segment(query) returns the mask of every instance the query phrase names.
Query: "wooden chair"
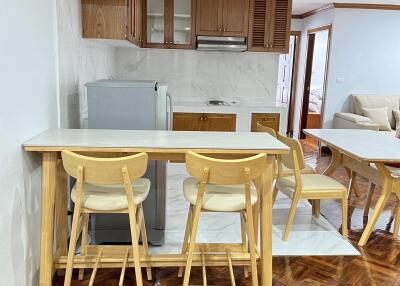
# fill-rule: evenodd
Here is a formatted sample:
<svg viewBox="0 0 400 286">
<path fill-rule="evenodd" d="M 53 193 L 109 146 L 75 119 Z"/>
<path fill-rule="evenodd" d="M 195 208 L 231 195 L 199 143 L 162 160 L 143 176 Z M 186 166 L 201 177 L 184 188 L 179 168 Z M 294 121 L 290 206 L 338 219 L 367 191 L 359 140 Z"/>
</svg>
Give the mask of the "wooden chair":
<svg viewBox="0 0 400 286">
<path fill-rule="evenodd" d="M 250 260 L 252 280 L 252 286 L 258 285 L 257 270 L 257 247 L 253 222 L 253 217 L 259 214 L 253 214 L 252 207 L 258 200 L 258 194 L 253 181 L 261 176 L 266 166 L 266 154 L 260 154 L 249 158 L 236 160 L 224 160 L 211 158 L 191 152 L 186 153 L 186 167 L 188 172 L 192 177 L 185 179 L 183 188 L 185 197 L 190 204 L 188 217 L 182 251 L 183 254 L 187 254 L 187 259 L 184 276 L 183 285 L 188 286 L 194 253 L 200 251 L 203 263 L 203 284 L 206 285 L 205 270 L 205 252 L 214 252 L 220 253 L 226 251 L 227 258 L 227 262 L 230 272 L 232 285 L 235 285 L 232 265 L 233 253 L 241 252 L 243 260 L 243 254 L 250 255 Z M 197 244 L 196 239 L 200 215 L 201 212 L 240 212 L 242 229 L 242 243 L 238 245 L 232 244 Z M 182 276 L 183 268 L 179 268 L 179 277 Z M 246 234 L 247 232 L 248 244 L 246 244 Z M 245 276 L 249 275 L 248 274 L 245 267 Z"/>
<path fill-rule="evenodd" d="M 278 178 L 275 185 L 274 194 L 275 198 L 279 190 L 292 199 L 292 202 L 286 227 L 283 237 L 283 240 L 287 240 L 292 226 L 298 202 L 301 199 L 317 200 L 324 199 L 340 199 L 342 206 L 342 235 L 345 240 L 347 237 L 347 191 L 346 187 L 330 177 L 318 174 L 307 174 L 301 173 L 301 170 L 305 168 L 304 161 L 302 157 L 302 149 L 299 141 L 295 139 L 284 137 L 279 138 L 283 143 L 290 147 L 290 153 L 287 155 L 281 155 L 282 161 L 286 163 L 289 168 L 294 169 L 294 175 L 282 177 Z M 318 217 L 319 214 L 313 214 Z"/>
<path fill-rule="evenodd" d="M 122 270 L 120 278 L 120 285 L 122 285 L 130 251 L 134 261 L 136 280 L 137 285 L 143 285 L 142 279 L 138 240 L 141 235 L 145 255 L 147 255 L 148 245 L 142 203 L 148 195 L 150 187 L 150 180 L 141 177 L 146 173 L 148 156 L 144 153 L 126 157 L 116 158 L 97 158 L 84 156 L 68 151 L 62 151 L 62 157 L 64 168 L 69 175 L 78 179 L 71 193 L 71 199 L 75 204 L 70 237 L 64 286 L 70 286 L 75 255 L 76 244 L 80 234 L 82 232 L 81 255 L 86 255 L 89 217 L 90 213 L 127 213 L 129 216 L 132 246 L 126 247 L 123 253 L 107 253 L 113 258 L 120 259 Z M 97 269 L 103 255 L 109 248 L 98 246 L 96 260 L 90 280 L 89 285 L 93 285 Z M 151 268 L 147 267 L 147 278 L 151 280 Z M 79 279 L 83 279 L 83 269 L 79 270 Z"/>
<path fill-rule="evenodd" d="M 256 126 L 256 132 L 263 132 L 267 133 L 276 138 L 277 138 L 277 132 L 273 128 L 266 126 L 263 125 L 258 122 Z"/>
</svg>

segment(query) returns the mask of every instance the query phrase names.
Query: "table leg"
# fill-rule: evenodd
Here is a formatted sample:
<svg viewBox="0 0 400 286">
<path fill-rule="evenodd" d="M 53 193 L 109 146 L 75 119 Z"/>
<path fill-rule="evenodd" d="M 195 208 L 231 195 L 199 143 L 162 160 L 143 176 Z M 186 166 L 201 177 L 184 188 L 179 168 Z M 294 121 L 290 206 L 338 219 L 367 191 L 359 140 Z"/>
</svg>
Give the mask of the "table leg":
<svg viewBox="0 0 400 286">
<path fill-rule="evenodd" d="M 267 166 L 262 176 L 263 179 L 260 200 L 261 215 L 260 222 L 260 238 L 261 254 L 260 263 L 261 281 L 261 285 L 266 286 L 272 285 L 272 217 L 272 199 L 273 185 L 272 187 L 273 175 L 272 156 L 268 156 L 267 162 Z"/>
<path fill-rule="evenodd" d="M 327 176 L 331 175 L 335 170 L 338 167 L 342 164 L 342 156 L 340 152 L 333 148 L 329 146 L 330 150 L 331 150 L 332 156 L 331 161 L 328 167 L 324 170 L 323 174 Z"/>
<path fill-rule="evenodd" d="M 60 255 L 67 255 L 67 244 L 68 236 L 67 217 L 68 199 L 67 192 L 68 194 L 67 185 L 67 181 L 68 177 L 66 173 L 61 160 L 58 160 L 57 165 L 57 176 L 56 187 L 55 200 L 56 224 L 56 246 L 58 251 Z"/>
<path fill-rule="evenodd" d="M 50 286 L 52 282 L 53 268 L 53 236 L 54 214 L 54 208 L 56 184 L 57 162 L 57 152 L 44 152 L 42 160 L 42 191 L 41 214 L 41 226 L 40 249 L 40 275 L 39 282 L 40 286 Z"/>
<path fill-rule="evenodd" d="M 379 163 L 377 166 L 383 177 L 383 182 L 382 191 L 381 195 L 376 204 L 372 217 L 369 221 L 362 235 L 358 244 L 360 246 L 364 246 L 368 240 L 373 229 L 377 221 L 381 214 L 386 203 L 389 198 L 392 191 L 393 184 L 393 180 L 389 172 L 383 164 Z"/>
</svg>

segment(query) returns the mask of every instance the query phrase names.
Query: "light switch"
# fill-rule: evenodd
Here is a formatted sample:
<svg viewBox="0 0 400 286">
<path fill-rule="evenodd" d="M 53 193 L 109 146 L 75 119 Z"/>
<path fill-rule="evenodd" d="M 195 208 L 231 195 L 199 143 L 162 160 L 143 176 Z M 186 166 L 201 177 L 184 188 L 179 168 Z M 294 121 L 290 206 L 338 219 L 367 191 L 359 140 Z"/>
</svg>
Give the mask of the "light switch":
<svg viewBox="0 0 400 286">
<path fill-rule="evenodd" d="M 336 81 L 337 84 L 343 84 L 344 82 L 344 78 L 337 78 Z"/>
</svg>

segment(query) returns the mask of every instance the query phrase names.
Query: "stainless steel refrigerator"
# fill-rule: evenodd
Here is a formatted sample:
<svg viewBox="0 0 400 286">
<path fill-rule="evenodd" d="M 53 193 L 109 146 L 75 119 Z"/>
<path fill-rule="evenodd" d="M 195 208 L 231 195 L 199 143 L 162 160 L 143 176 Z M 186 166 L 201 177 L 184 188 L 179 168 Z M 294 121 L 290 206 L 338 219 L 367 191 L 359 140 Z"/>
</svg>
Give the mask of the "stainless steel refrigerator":
<svg viewBox="0 0 400 286">
<path fill-rule="evenodd" d="M 152 80 L 144 81 L 101 80 L 87 83 L 88 125 L 89 129 L 148 130 L 165 130 L 170 129 L 171 119 L 171 101 L 167 93 L 167 86 Z M 166 171 L 167 165 L 165 161 L 149 161 L 145 176 L 151 180 L 151 189 L 148 197 L 144 203 L 145 220 L 149 242 L 154 245 L 162 245 L 164 241 L 166 196 Z M 92 238 L 97 244 L 106 243 L 125 243 L 130 242 L 130 236 L 128 216 L 123 214 L 97 214 L 92 217 L 91 226 Z"/>
</svg>

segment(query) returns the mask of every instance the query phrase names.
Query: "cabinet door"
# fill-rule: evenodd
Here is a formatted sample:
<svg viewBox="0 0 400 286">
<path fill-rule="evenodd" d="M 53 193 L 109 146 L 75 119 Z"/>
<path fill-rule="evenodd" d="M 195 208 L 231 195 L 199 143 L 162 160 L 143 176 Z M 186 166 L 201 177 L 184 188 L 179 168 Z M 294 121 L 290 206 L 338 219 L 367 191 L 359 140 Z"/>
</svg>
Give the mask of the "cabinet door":
<svg viewBox="0 0 400 286">
<path fill-rule="evenodd" d="M 292 0 L 250 0 L 250 11 L 248 47 L 250 51 L 271 52 L 287 53 L 289 45 L 291 18 Z"/>
<path fill-rule="evenodd" d="M 291 22 L 292 0 L 273 0 L 271 5 L 270 22 L 270 28 L 268 29 L 269 45 L 269 51 L 274 52 L 287 53 L 289 50 L 290 32 Z"/>
<path fill-rule="evenodd" d="M 204 114 L 204 126 L 203 130 L 206 131 L 221 131 L 232 132 L 236 131 L 236 114 L 219 114 L 208 113 Z"/>
<path fill-rule="evenodd" d="M 196 35 L 201 35 L 218 36 L 222 34 L 222 27 L 223 25 L 222 20 L 223 0 L 197 0 L 196 28 Z"/>
<path fill-rule="evenodd" d="M 164 47 L 165 41 L 165 0 L 144 0 L 144 18 L 145 16 L 144 23 L 144 47 Z"/>
<path fill-rule="evenodd" d="M 202 131 L 203 129 L 203 125 L 204 119 L 203 114 L 199 113 L 186 113 L 174 112 L 173 115 L 173 130 L 178 131 Z"/>
<path fill-rule="evenodd" d="M 194 21 L 195 17 L 196 5 L 196 0 L 173 0 L 173 33 L 172 38 L 173 44 L 173 48 L 184 48 L 189 49 L 194 48 L 195 40 L 195 33 L 194 29 L 195 25 Z"/>
<path fill-rule="evenodd" d="M 248 27 L 249 5 L 249 0 L 223 0 L 223 36 L 229 36 L 246 37 L 248 33 Z"/>
<path fill-rule="evenodd" d="M 110 39 L 125 40 L 127 37 L 127 7 L 126 0 L 82 0 L 81 4 L 82 6 L 82 34 L 83 38 L 93 38 Z"/>
<path fill-rule="evenodd" d="M 133 43 L 139 46 L 142 46 L 143 42 L 142 35 L 142 8 L 143 10 L 142 1 L 144 0 L 128 0 L 128 21 L 127 25 L 128 31 L 127 39 Z"/>
<path fill-rule="evenodd" d="M 266 126 L 272 128 L 277 132 L 279 132 L 280 114 L 278 113 L 252 113 L 251 128 L 251 132 L 255 132 L 257 128 L 257 123 L 262 124 L 260 125 Z"/>
</svg>

